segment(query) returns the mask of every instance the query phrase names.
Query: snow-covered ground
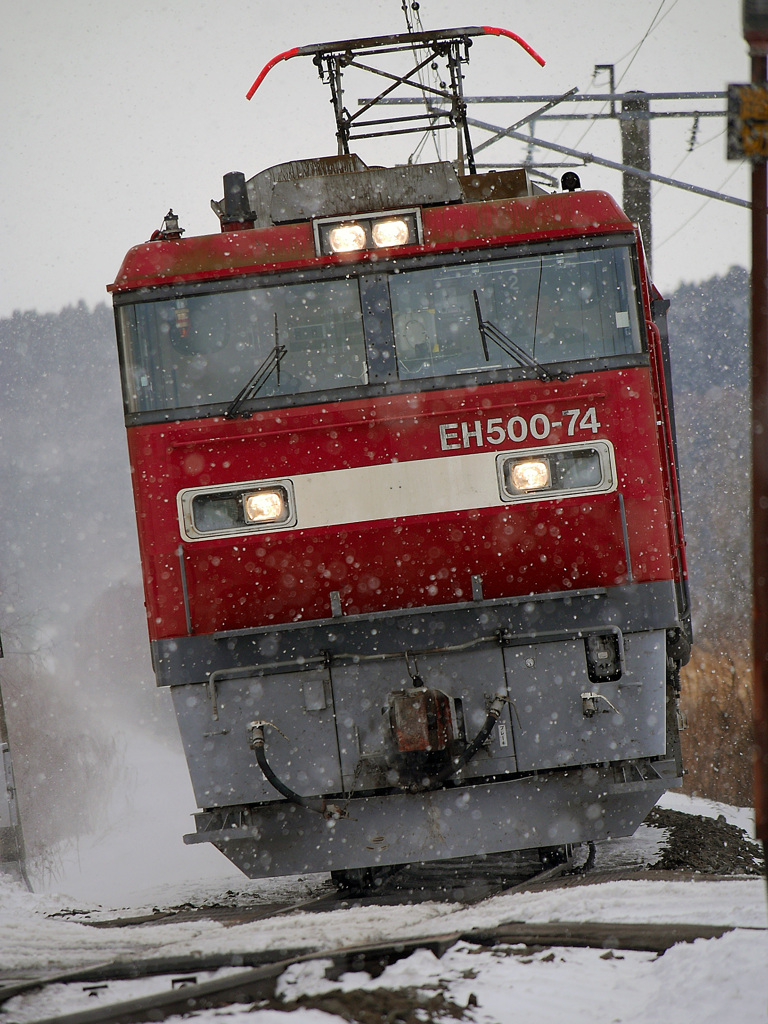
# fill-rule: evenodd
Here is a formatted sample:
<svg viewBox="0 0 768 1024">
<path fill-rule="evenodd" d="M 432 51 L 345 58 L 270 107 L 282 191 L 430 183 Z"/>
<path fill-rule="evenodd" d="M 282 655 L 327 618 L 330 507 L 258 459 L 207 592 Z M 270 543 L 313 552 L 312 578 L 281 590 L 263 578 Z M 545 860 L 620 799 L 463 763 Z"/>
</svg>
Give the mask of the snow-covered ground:
<svg viewBox="0 0 768 1024">
<path fill-rule="evenodd" d="M 357 973 L 329 983 L 320 960 L 288 969 L 277 989 L 287 1001 L 334 991 L 351 1006 L 384 1004 L 396 997 L 413 1006 L 420 991 L 467 1008 L 464 1019 L 482 1024 L 519 1020 L 531 1024 L 598 1024 L 604 1022 L 687 1024 L 768 1022 L 768 918 L 764 879 L 672 881 L 643 878 L 495 897 L 466 910 L 451 903 L 360 907 L 316 914 L 300 913 L 232 927 L 211 921 L 160 924 L 150 927 L 92 928 L 82 911 L 90 911 L 91 920 L 187 903 L 268 901 L 281 891 L 300 897 L 326 885 L 322 876 L 265 883 L 245 879 L 212 849 L 181 846 L 180 834 L 189 828 L 187 813 L 191 805 L 184 766 L 174 751 L 146 750 L 152 784 L 131 807 L 125 802 L 112 826 L 61 855 L 58 877 L 32 877 L 40 891 L 32 893 L 0 874 L 0 969 L 4 972 L 54 971 L 116 959 L 288 948 L 323 951 L 350 944 L 452 933 L 509 921 L 682 922 L 733 927 L 721 938 L 676 945 L 660 957 L 649 953 L 557 948 L 535 951 L 507 946 L 487 950 L 459 942 L 440 959 L 423 949 L 387 968 L 378 979 Z M 167 978 L 117 984 L 93 998 L 83 994 L 82 986 L 59 987 L 15 998 L 0 1009 L 0 1024 L 19 1024 L 112 999 L 126 999 L 171 982 Z M 634 838 L 600 846 L 597 867 L 653 861 L 664 832 L 642 826 Z M 321 1010 L 316 1004 L 290 1010 L 232 1008 L 224 1014 L 226 1020 L 248 1019 L 263 1024 L 328 1024 L 342 1019 Z M 661 803 L 668 808 L 726 819 L 748 830 L 750 812 L 669 793 Z M 193 1020 L 220 1024 L 223 1011 L 205 1011 Z"/>
<path fill-rule="evenodd" d="M 17 883 L 0 880 L 0 961 L 6 971 L 45 967 L 52 970 L 111 959 L 286 947 L 327 950 L 344 945 L 399 937 L 415 938 L 511 921 L 687 922 L 729 926 L 736 929 L 718 938 L 677 945 L 659 957 L 649 953 L 563 948 L 533 952 L 509 946 L 486 950 L 460 942 L 439 959 L 424 949 L 389 967 L 375 980 L 364 974 L 345 975 L 336 983 L 325 981 L 322 961 L 288 969 L 277 988 L 286 1000 L 330 991 L 405 990 L 406 998 L 414 998 L 414 989 L 441 994 L 463 1008 L 472 1003 L 467 1020 L 503 1024 L 516 1019 L 543 1024 L 593 1024 L 597 1021 L 679 1024 L 738 1021 L 749 1024 L 768 1020 L 768 939 L 764 881 L 756 878 L 721 881 L 617 881 L 538 893 L 522 893 L 497 897 L 469 909 L 434 902 L 405 907 L 377 906 L 285 917 L 229 927 L 208 921 L 100 930 L 51 915 L 67 907 L 70 901 L 25 892 Z M 33 1020 L 93 1004 L 78 985 L 70 992 L 60 986 L 41 995 L 32 994 L 9 1001 L 0 1015 L 3 1024 Z M 286 1021 L 282 1011 L 232 1009 L 227 1020 Z M 287 1019 L 298 1024 L 340 1021 L 312 1006 L 294 1010 Z M 98 998 L 130 998 L 149 990 L 153 982 L 124 982 Z M 206 1022 L 221 1021 L 221 1012 L 207 1011 L 194 1018 Z M 202 901 L 211 897 L 210 883 L 197 894 Z M 245 882 L 242 890 L 253 893 L 259 883 Z M 166 893 L 175 903 L 176 891 Z"/>
</svg>

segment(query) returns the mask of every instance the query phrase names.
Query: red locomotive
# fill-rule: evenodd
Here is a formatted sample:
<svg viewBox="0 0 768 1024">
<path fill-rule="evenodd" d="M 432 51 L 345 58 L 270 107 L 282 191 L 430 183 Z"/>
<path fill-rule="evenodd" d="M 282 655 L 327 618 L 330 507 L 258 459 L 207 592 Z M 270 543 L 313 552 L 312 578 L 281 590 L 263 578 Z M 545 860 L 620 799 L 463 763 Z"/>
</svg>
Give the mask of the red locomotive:
<svg viewBox="0 0 768 1024">
<path fill-rule="evenodd" d="M 152 240 L 129 251 L 111 289 L 114 296 L 150 637 L 158 684 L 170 686 L 199 806 L 194 842 L 211 841 L 250 876 L 330 870 L 340 879 L 368 877 L 381 866 L 518 849 L 548 849 L 632 832 L 662 792 L 681 778 L 676 712 L 679 668 L 691 646 L 684 545 L 676 467 L 664 303 L 649 281 L 639 233 L 610 196 L 577 188 L 547 195 L 521 170 L 464 174 L 449 163 L 368 168 L 348 148 L 355 125 L 334 90 L 341 154 L 274 166 L 252 177 L 226 175 L 220 234 L 184 239 L 172 213 Z M 305 47 L 274 59 L 309 53 L 336 89 L 339 67 L 372 51 L 419 46 L 448 63 L 452 118 L 470 155 L 458 71 L 472 37 L 501 31 L 475 28 Z"/>
</svg>

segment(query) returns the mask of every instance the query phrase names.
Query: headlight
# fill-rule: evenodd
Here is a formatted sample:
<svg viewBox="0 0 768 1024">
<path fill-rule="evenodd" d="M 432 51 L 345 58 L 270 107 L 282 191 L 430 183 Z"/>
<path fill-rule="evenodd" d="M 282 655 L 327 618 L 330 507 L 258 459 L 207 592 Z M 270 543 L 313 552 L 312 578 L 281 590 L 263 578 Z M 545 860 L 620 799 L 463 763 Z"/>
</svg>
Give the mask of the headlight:
<svg viewBox="0 0 768 1024">
<path fill-rule="evenodd" d="M 203 488 L 181 492 L 178 497 L 179 513 L 183 536 L 191 540 L 238 534 L 243 535 L 254 532 L 288 527 L 296 524 L 295 501 L 290 480 L 236 485 L 226 489 Z"/>
<path fill-rule="evenodd" d="M 372 236 L 374 244 L 380 248 L 405 245 L 410 241 L 410 234 L 408 224 L 403 218 L 390 218 L 385 220 L 374 222 L 372 226 Z"/>
<path fill-rule="evenodd" d="M 531 500 L 537 497 L 548 498 L 607 492 L 615 489 L 616 477 L 613 447 L 610 442 L 601 440 L 588 445 L 571 445 L 532 450 L 517 455 L 503 454 L 497 457 L 497 467 L 501 496 L 504 501 Z"/>
<path fill-rule="evenodd" d="M 339 254 L 420 244 L 423 238 L 420 209 L 391 211 L 386 216 L 368 214 L 351 217 L 324 218 L 313 221 L 316 255 Z"/>
<path fill-rule="evenodd" d="M 331 228 L 328 232 L 328 243 L 332 252 L 337 253 L 349 252 L 363 250 L 366 246 L 366 231 L 361 225 L 354 223 L 341 224 Z"/>
<path fill-rule="evenodd" d="M 551 478 L 548 461 L 543 459 L 521 461 L 510 463 L 509 475 L 510 483 L 515 490 L 522 492 L 549 487 Z"/>
<path fill-rule="evenodd" d="M 243 506 L 244 518 L 247 523 L 259 523 L 276 522 L 281 520 L 285 517 L 286 504 L 283 490 L 279 489 L 258 491 L 243 495 Z"/>
</svg>

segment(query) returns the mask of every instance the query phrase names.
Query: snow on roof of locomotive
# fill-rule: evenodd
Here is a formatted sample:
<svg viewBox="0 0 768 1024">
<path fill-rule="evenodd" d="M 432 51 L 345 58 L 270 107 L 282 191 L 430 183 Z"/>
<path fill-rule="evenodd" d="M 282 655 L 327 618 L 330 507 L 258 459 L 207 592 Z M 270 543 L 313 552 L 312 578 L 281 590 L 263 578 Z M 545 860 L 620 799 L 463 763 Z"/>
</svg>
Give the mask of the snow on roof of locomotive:
<svg viewBox="0 0 768 1024">
<path fill-rule="evenodd" d="M 294 206 L 288 214 L 288 190 L 278 192 L 281 204 L 278 210 L 269 176 L 251 190 L 241 173 L 242 216 L 226 212 L 218 234 L 182 237 L 181 229 L 156 232 L 152 240 L 133 247 L 126 255 L 109 292 L 114 293 L 298 267 L 319 258 L 312 225 L 335 214 L 326 212 L 343 194 L 344 206 L 340 218 L 386 214 L 403 206 L 420 207 L 424 238 L 420 246 L 405 246 L 402 253 L 456 251 L 456 249 L 631 232 L 634 226 L 611 196 L 598 190 L 546 194 L 530 184 L 525 170 L 457 176 L 450 165 L 438 164 L 439 174 L 409 177 L 411 171 L 424 173 L 424 167 L 367 168 L 360 172 L 342 171 L 336 175 L 299 177 L 275 184 L 308 186 L 290 195 Z M 369 260 L 370 252 L 322 256 L 322 260 Z M 266 197 L 258 211 L 250 210 L 252 190 L 255 205 L 260 205 L 257 189 Z M 399 190 L 386 198 L 373 185 Z M 256 222 L 257 212 L 261 218 L 277 214 L 281 219 Z M 345 180 L 356 184 L 344 193 L 340 186 Z M 420 197 L 416 188 L 427 189 L 429 198 Z M 406 202 L 401 201 L 410 182 L 412 189 Z M 358 180 L 368 182 L 368 189 L 358 188 Z"/>
<path fill-rule="evenodd" d="M 225 176 L 225 196 L 221 201 L 212 200 L 211 205 L 224 226 L 241 219 L 244 212 L 255 227 L 263 227 L 321 217 L 346 216 L 417 205 L 428 206 L 481 200 L 518 198 L 543 193 L 531 181 L 525 169 L 465 175 L 458 175 L 451 163 L 445 162 L 387 167 L 369 167 L 355 154 L 286 162 L 264 170 L 244 182 L 245 196 L 241 182 L 239 197 L 229 191 L 238 172 Z"/>
</svg>

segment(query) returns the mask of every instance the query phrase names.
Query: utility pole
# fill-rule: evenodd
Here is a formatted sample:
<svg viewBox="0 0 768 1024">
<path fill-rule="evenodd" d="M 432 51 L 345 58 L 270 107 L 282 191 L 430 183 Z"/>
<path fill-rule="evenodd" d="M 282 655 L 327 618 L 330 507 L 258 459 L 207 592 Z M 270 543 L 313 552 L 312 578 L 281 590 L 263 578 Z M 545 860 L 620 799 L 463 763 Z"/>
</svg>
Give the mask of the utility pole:
<svg viewBox="0 0 768 1024">
<path fill-rule="evenodd" d="M 611 100 L 610 115 L 619 119 L 622 149 L 622 163 L 628 167 L 647 172 L 651 172 L 650 139 L 650 103 L 648 95 L 638 89 L 636 96 L 627 96 L 622 101 L 620 115 L 616 110 L 615 100 Z M 652 278 L 652 228 L 650 179 L 641 177 L 624 170 L 622 177 L 622 205 L 629 218 L 640 226 L 649 272 Z M 611 64 L 595 65 L 594 71 L 595 77 L 601 72 L 608 72 L 610 93 L 615 96 L 615 66 Z"/>
<path fill-rule="evenodd" d="M 752 416 L 753 662 L 754 756 L 754 787 L 757 837 L 763 841 L 764 853 L 768 847 L 768 0 L 743 0 L 743 32 L 750 49 L 751 85 L 729 87 L 729 158 L 749 158 L 752 163 L 752 253 L 751 289 Z"/>
<path fill-rule="evenodd" d="M 626 98 L 622 100 L 619 118 L 622 148 L 622 164 L 646 172 L 651 172 L 650 139 L 650 106 L 648 97 L 638 90 L 637 98 Z M 640 226 L 650 273 L 652 260 L 651 180 L 625 171 L 623 175 L 623 208 L 629 218 Z"/>
</svg>

